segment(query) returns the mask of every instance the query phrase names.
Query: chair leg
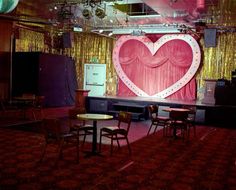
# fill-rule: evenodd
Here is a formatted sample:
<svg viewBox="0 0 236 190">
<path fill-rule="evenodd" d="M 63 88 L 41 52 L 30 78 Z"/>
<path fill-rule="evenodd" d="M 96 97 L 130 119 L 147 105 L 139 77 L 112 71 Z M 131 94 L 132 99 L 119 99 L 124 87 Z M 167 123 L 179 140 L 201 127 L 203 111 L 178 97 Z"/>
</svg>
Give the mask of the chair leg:
<svg viewBox="0 0 236 190">
<path fill-rule="evenodd" d="M 45 155 L 47 144 L 48 143 L 45 143 L 43 148 L 41 156 L 39 162 L 43 162 L 42 161 Z"/>
<path fill-rule="evenodd" d="M 112 157 L 113 149 L 113 135 L 112 133 L 111 140 L 111 145 L 110 154 Z"/>
<path fill-rule="evenodd" d="M 131 150 L 129 142 L 127 137 L 126 136 L 127 145 L 129 150 L 129 154 L 131 154 Z"/>
<path fill-rule="evenodd" d="M 163 137 L 165 137 L 166 130 L 166 126 L 164 124 L 163 126 Z"/>
<path fill-rule="evenodd" d="M 63 154 L 62 149 L 64 143 L 64 139 L 61 139 L 59 143 L 58 154 L 58 160 L 62 158 L 63 158 Z"/>
<path fill-rule="evenodd" d="M 194 137 L 196 137 L 196 128 L 195 124 L 191 125 L 193 126 L 194 132 Z"/>
<path fill-rule="evenodd" d="M 155 124 L 154 134 L 156 132 L 158 125 L 159 124 Z"/>
<path fill-rule="evenodd" d="M 153 124 L 151 124 L 148 131 L 147 135 L 149 135 L 150 132 Z"/>
<path fill-rule="evenodd" d="M 116 137 L 116 138 L 119 149 L 120 147 L 120 145 L 117 134 Z"/>
<path fill-rule="evenodd" d="M 78 134 L 76 138 L 77 140 L 76 148 L 77 152 L 77 157 L 76 162 L 79 163 L 79 137 Z"/>
<path fill-rule="evenodd" d="M 36 118 L 35 109 L 32 109 L 33 119 L 36 120 Z"/>
<path fill-rule="evenodd" d="M 101 146 L 102 134 L 102 130 L 100 131 L 100 135 L 99 148 L 99 152 L 101 152 Z"/>
<path fill-rule="evenodd" d="M 83 147 L 86 139 L 86 131 L 83 138 L 82 148 Z"/>
</svg>

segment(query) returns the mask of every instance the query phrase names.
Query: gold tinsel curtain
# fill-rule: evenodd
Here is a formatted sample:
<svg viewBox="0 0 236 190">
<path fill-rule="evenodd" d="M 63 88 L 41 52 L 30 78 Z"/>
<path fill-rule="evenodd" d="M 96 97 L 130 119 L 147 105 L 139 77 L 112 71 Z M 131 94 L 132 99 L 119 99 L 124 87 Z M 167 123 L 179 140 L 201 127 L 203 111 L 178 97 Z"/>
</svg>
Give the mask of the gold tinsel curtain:
<svg viewBox="0 0 236 190">
<path fill-rule="evenodd" d="M 114 45 L 114 39 L 97 35 L 98 34 L 88 33 L 75 33 L 74 36 L 74 46 L 71 51 L 73 51 L 73 57 L 74 57 L 76 61 L 77 79 L 78 83 L 81 88 L 83 87 L 83 82 L 84 64 L 89 63 L 97 63 L 106 64 L 107 75 L 106 77 L 107 81 L 106 86 L 106 94 L 109 95 L 115 95 L 116 93 L 116 77 L 117 77 L 113 66 L 112 59 L 112 52 Z"/>
<path fill-rule="evenodd" d="M 203 96 L 204 90 L 204 86 L 205 84 L 204 79 L 220 79 L 225 78 L 223 79 L 231 80 L 231 72 L 236 69 L 236 53 L 235 49 L 236 45 L 236 33 L 222 33 L 224 34 L 219 34 L 217 38 L 217 45 L 216 47 L 206 48 L 204 46 L 204 42 L 203 38 L 200 42 L 201 47 L 202 45 L 202 54 L 203 52 L 202 61 L 202 65 L 197 75 L 197 85 L 198 93 L 197 95 L 200 100 Z"/>
<path fill-rule="evenodd" d="M 19 39 L 16 40 L 16 51 L 19 52 L 43 52 L 44 50 L 44 34 L 42 33 L 36 32 L 31 30 L 20 28 L 19 29 Z"/>
<path fill-rule="evenodd" d="M 201 69 L 197 77 L 199 82 L 199 86 L 202 87 L 204 84 L 204 79 L 215 79 L 224 78 L 230 80 L 231 78 L 231 72 L 236 69 L 236 53 L 235 49 L 236 45 L 236 34 L 234 33 L 224 33 L 226 34 L 221 34 L 218 36 L 217 43 L 217 47 L 211 48 L 205 48 L 204 45 L 203 40 L 201 40 L 201 44 L 203 48 L 203 64 Z"/>
</svg>

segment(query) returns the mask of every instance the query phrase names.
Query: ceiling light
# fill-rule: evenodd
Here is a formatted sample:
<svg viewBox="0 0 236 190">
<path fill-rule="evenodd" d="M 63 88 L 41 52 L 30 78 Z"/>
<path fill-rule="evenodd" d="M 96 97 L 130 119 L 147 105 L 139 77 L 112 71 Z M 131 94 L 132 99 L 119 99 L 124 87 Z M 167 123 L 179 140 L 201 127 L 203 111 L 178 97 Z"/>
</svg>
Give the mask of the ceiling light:
<svg viewBox="0 0 236 190">
<path fill-rule="evenodd" d="M 113 34 L 113 32 L 111 32 L 107 35 L 110 36 L 114 35 Z"/>
<path fill-rule="evenodd" d="M 100 28 L 99 33 L 103 33 L 103 31 L 105 30 L 101 29 Z"/>
</svg>

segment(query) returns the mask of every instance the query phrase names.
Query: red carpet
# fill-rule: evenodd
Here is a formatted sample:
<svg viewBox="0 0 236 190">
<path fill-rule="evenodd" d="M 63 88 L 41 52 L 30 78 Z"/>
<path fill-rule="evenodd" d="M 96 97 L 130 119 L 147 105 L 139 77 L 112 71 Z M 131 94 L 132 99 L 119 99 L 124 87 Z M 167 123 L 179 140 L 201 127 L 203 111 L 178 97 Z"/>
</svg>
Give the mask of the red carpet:
<svg viewBox="0 0 236 190">
<path fill-rule="evenodd" d="M 112 189 L 146 189 L 157 189 L 164 190 L 168 189 L 195 190 L 215 190 L 236 189 L 236 148 L 236 130 L 228 129 L 198 126 L 196 140 L 192 136 L 189 142 L 184 142 L 180 139 L 175 140 L 162 137 L 162 131 L 131 143 L 132 152 L 132 156 L 129 156 L 127 147 L 123 146 L 119 151 L 116 147 L 112 158 L 109 154 L 109 146 L 103 145 L 102 153 L 103 157 L 95 157 L 85 158 L 81 149 L 80 164 L 75 164 L 75 153 L 74 148 L 70 148 L 64 152 L 64 159 L 59 161 L 58 168 L 54 167 L 54 162 L 56 158 L 55 147 L 51 146 L 47 151 L 46 156 L 41 164 L 37 163 L 40 155 L 43 141 L 41 134 L 23 131 L 6 129 L 0 129 L 0 190 L 10 189 L 29 190 L 36 189 L 66 189 L 70 190 L 97 189 L 105 190 Z M 83 149 L 90 150 L 91 146 L 88 142 Z"/>
</svg>

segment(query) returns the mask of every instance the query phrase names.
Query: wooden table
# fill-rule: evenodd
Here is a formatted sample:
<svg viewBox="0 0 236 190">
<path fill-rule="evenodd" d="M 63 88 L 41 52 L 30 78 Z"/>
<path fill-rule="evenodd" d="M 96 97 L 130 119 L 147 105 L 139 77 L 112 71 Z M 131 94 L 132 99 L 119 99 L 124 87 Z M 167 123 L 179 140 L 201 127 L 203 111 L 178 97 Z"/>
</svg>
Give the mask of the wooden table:
<svg viewBox="0 0 236 190">
<path fill-rule="evenodd" d="M 113 118 L 113 116 L 104 114 L 92 114 L 89 113 L 85 114 L 78 114 L 77 117 L 79 120 L 89 120 L 93 121 L 93 133 L 92 146 L 92 150 L 88 156 L 91 155 L 91 156 L 96 155 L 98 155 L 97 148 L 97 121 L 106 120 L 114 119 Z"/>
</svg>

